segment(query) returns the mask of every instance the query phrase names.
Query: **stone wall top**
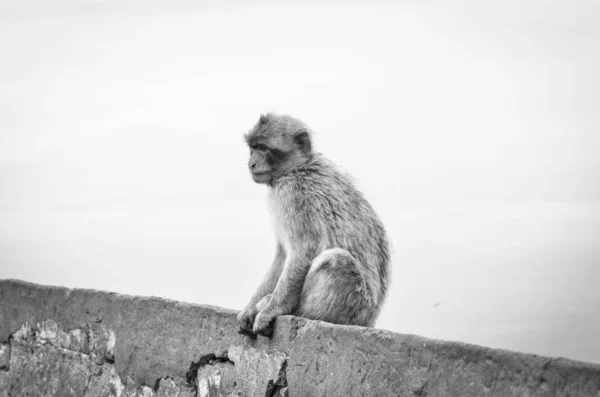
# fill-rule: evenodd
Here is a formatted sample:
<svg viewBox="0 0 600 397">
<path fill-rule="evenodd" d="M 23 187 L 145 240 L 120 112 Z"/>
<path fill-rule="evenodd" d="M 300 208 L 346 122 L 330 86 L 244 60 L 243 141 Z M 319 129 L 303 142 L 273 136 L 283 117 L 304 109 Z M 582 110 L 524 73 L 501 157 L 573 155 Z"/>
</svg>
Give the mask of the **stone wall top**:
<svg viewBox="0 0 600 397">
<path fill-rule="evenodd" d="M 94 365 L 113 365 L 123 385 L 131 384 L 156 390 L 162 378 L 178 379 L 192 386 L 198 395 L 226 395 L 221 389 L 228 387 L 244 395 L 264 394 L 273 395 L 278 389 L 290 396 L 359 396 L 363 395 L 424 396 L 600 396 L 600 365 L 487 348 L 463 343 L 434 340 L 363 327 L 334 325 L 290 316 L 277 318 L 272 338 L 259 337 L 255 340 L 237 333 L 236 311 L 157 298 L 147 298 L 90 290 L 43 286 L 16 280 L 1 280 L 0 285 L 0 346 L 7 346 L 11 340 L 47 347 L 40 335 L 32 339 L 17 333 L 26 325 L 35 333 L 57 334 L 52 340 L 56 348 L 67 349 L 79 340 L 71 336 L 82 330 L 89 333 L 88 342 L 107 340 L 95 354 L 105 357 Z M 78 348 L 78 354 L 93 354 L 93 349 Z M 0 353 L 0 376 L 3 369 L 10 374 L 8 363 L 3 367 Z M 215 384 L 215 373 L 221 380 Z"/>
</svg>

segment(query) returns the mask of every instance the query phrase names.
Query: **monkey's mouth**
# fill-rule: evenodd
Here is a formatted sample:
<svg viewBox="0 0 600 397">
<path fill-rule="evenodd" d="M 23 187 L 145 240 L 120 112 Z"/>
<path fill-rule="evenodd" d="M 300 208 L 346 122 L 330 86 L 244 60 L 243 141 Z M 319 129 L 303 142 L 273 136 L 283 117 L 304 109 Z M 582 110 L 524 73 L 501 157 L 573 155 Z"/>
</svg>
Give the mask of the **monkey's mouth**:
<svg viewBox="0 0 600 397">
<path fill-rule="evenodd" d="M 271 177 L 270 176 L 270 172 L 266 171 L 262 171 L 264 172 L 251 172 L 252 177 L 255 182 L 260 183 L 265 183 L 269 181 Z"/>
<path fill-rule="evenodd" d="M 253 171 L 250 173 L 254 176 L 260 177 L 267 176 L 269 173 L 269 171 Z"/>
</svg>

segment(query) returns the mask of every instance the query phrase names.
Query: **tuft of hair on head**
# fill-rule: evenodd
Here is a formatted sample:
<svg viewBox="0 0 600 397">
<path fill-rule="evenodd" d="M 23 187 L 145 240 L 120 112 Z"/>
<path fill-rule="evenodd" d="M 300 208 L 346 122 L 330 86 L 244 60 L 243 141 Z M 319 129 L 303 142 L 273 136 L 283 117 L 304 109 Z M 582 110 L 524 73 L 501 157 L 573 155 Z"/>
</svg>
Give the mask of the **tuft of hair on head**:
<svg viewBox="0 0 600 397">
<path fill-rule="evenodd" d="M 250 145 L 259 140 L 268 136 L 271 131 L 277 131 L 293 141 L 296 146 L 305 154 L 310 154 L 312 150 L 312 131 L 301 121 L 288 115 L 270 112 L 265 114 L 261 114 L 258 121 L 248 133 L 244 135 L 246 143 Z"/>
<path fill-rule="evenodd" d="M 264 127 L 268 122 L 268 115 L 261 114 L 258 121 L 255 124 L 245 135 L 244 133 L 244 139 L 247 145 L 252 146 L 260 137 L 264 131 Z"/>
</svg>

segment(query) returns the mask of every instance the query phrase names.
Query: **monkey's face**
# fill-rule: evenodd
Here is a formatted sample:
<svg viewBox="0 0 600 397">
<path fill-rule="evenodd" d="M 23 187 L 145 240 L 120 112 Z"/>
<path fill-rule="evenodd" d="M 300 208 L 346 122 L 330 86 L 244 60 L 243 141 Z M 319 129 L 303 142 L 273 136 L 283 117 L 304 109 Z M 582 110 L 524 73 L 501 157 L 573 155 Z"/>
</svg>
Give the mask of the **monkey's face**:
<svg viewBox="0 0 600 397">
<path fill-rule="evenodd" d="M 272 180 L 273 168 L 274 163 L 273 160 L 273 156 L 270 148 L 265 143 L 259 143 L 250 146 L 250 158 L 248 165 L 250 171 L 253 179 L 256 183 L 263 184 L 270 184 Z"/>
<path fill-rule="evenodd" d="M 310 136 L 305 126 L 300 122 L 287 116 L 278 116 L 272 114 L 265 116 L 261 116 L 260 120 L 249 133 L 244 136 L 250 150 L 250 158 L 248 165 L 253 179 L 256 183 L 274 185 L 279 178 L 306 163 L 312 157 Z"/>
</svg>

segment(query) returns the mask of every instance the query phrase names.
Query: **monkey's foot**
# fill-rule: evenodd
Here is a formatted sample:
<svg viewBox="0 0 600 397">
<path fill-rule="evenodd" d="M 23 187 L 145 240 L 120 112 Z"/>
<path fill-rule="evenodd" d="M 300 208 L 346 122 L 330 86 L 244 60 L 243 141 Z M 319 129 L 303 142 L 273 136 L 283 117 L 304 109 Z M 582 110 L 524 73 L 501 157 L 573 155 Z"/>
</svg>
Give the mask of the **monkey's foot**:
<svg viewBox="0 0 600 397">
<path fill-rule="evenodd" d="M 253 332 L 259 335 L 270 337 L 273 332 L 273 323 L 275 316 L 272 316 L 263 312 L 258 312 L 260 313 L 256 316 L 253 328 Z"/>
</svg>

